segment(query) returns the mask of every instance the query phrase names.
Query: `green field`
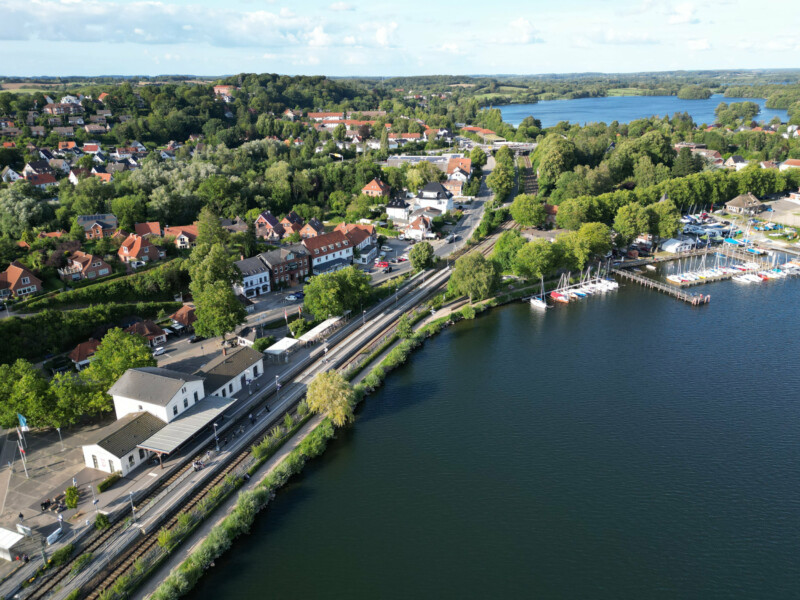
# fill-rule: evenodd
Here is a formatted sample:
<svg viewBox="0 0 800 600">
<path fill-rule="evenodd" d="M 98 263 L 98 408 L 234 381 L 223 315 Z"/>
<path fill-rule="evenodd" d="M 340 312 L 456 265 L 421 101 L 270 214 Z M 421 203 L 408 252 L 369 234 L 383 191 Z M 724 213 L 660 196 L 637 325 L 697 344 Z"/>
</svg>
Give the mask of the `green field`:
<svg viewBox="0 0 800 600">
<path fill-rule="evenodd" d="M 607 96 L 636 96 L 643 95 L 641 89 L 635 88 L 612 88 L 607 91 Z"/>
</svg>

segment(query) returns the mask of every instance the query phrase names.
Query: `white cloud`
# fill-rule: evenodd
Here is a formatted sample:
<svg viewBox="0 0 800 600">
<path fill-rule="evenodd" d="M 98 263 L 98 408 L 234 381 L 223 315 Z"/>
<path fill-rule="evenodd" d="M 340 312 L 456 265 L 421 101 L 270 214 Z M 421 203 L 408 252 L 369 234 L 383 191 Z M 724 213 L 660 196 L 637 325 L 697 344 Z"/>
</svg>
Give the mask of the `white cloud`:
<svg viewBox="0 0 800 600">
<path fill-rule="evenodd" d="M 339 12 L 346 11 L 353 11 L 354 7 L 350 4 L 345 2 L 336 2 L 331 4 L 329 8 L 330 10 Z"/>
<path fill-rule="evenodd" d="M 277 58 L 277 55 L 272 53 L 264 53 L 262 56 L 263 59 L 271 60 Z"/>
<path fill-rule="evenodd" d="M 284 18 L 292 18 L 296 16 L 294 12 L 287 8 L 284 7 L 279 10 L 279 15 Z"/>
<path fill-rule="evenodd" d="M 394 32 L 397 30 L 398 26 L 396 22 L 392 22 L 385 25 L 378 26 L 375 31 L 375 39 L 378 45 L 384 47 L 388 47 L 392 45 Z"/>
<path fill-rule="evenodd" d="M 516 43 L 529 44 L 543 41 L 537 37 L 537 31 L 536 30 L 529 20 L 523 17 L 520 17 L 510 23 L 511 35 L 509 43 Z"/>
<path fill-rule="evenodd" d="M 711 49 L 711 45 L 708 39 L 703 38 L 701 39 L 693 39 L 687 41 L 687 46 L 690 50 L 697 51 L 705 51 Z"/>
<path fill-rule="evenodd" d="M 680 24 L 695 24 L 699 23 L 699 19 L 695 16 L 695 8 L 690 2 L 685 2 L 674 6 L 674 7 L 670 12 L 668 18 L 668 23 L 673 25 Z"/>
<path fill-rule="evenodd" d="M 133 32 L 137 35 L 145 35 L 145 31 L 140 28 L 134 28 Z"/>
<path fill-rule="evenodd" d="M 596 32 L 588 36 L 588 40 L 597 44 L 620 45 L 648 45 L 661 43 L 660 41 L 645 33 L 637 33 L 624 31 L 620 32 L 613 29 L 606 29 L 601 32 Z"/>
<path fill-rule="evenodd" d="M 324 30 L 322 26 L 316 26 L 311 32 L 306 35 L 306 39 L 308 40 L 308 45 L 314 47 L 330 46 L 331 38 Z"/>
<path fill-rule="evenodd" d="M 458 55 L 465 53 L 458 44 L 452 43 L 444 43 L 434 48 L 435 51 Z"/>
<path fill-rule="evenodd" d="M 343 44 L 346 45 L 351 46 L 356 45 L 357 41 L 355 37 L 355 36 L 350 35 L 343 37 Z"/>
</svg>

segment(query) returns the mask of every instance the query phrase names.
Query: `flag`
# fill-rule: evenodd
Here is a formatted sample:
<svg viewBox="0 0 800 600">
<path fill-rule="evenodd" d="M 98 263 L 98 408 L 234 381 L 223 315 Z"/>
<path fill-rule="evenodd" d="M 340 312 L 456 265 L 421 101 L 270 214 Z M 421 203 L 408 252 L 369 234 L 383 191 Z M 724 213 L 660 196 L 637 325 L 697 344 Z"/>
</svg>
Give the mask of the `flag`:
<svg viewBox="0 0 800 600">
<path fill-rule="evenodd" d="M 288 325 L 288 313 L 286 307 L 284 310 L 285 319 Z"/>
<path fill-rule="evenodd" d="M 301 316 L 302 316 L 302 307 L 298 307 L 298 315 Z"/>
<path fill-rule="evenodd" d="M 20 425 L 22 432 L 27 432 L 29 431 L 29 427 L 27 425 L 27 421 L 25 417 L 18 413 L 19 414 L 17 414 Z"/>
</svg>

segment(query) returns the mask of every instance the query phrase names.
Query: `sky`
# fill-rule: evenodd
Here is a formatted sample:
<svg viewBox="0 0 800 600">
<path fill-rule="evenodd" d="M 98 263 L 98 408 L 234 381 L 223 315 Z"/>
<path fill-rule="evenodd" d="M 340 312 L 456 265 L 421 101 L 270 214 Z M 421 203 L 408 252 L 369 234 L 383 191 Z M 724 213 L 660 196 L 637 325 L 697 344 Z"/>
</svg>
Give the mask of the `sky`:
<svg viewBox="0 0 800 600">
<path fill-rule="evenodd" d="M 751 0 L 460 0 L 456 3 L 438 0 L 160 0 L 0 0 L 0 76 L 147 75 L 172 74 L 221 75 L 248 72 L 340 76 L 389 76 L 445 74 L 516 74 L 655 71 L 710 69 L 795 68 L 800 47 L 800 11 L 795 0 L 773 0 L 766 11 Z"/>
</svg>

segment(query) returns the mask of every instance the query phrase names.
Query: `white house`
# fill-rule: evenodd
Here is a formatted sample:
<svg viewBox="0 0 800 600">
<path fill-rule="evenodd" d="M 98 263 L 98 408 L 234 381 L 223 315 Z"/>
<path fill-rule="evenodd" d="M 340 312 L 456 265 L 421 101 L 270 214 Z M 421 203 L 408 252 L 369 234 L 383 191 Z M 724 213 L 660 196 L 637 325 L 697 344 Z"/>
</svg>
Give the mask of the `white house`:
<svg viewBox="0 0 800 600">
<path fill-rule="evenodd" d="M 201 400 L 205 396 L 203 381 L 200 377 L 157 367 L 143 367 L 127 370 L 107 392 L 113 399 L 117 420 L 129 414 L 145 411 L 168 423 L 182 412 Z"/>
<path fill-rule="evenodd" d="M 259 296 L 270 292 L 270 269 L 261 259 L 259 255 L 254 257 L 237 261 L 233 264 L 242 272 L 242 284 L 237 283 L 233 285 L 234 293 L 243 295 L 247 297 Z"/>
<path fill-rule="evenodd" d="M 405 231 L 406 238 L 417 240 L 419 241 L 425 239 L 431 231 L 432 221 L 427 217 L 423 215 L 420 215 L 409 224 Z"/>
<path fill-rule="evenodd" d="M 253 380 L 264 373 L 263 360 L 263 354 L 246 345 L 223 354 L 211 361 L 196 373 L 204 380 L 204 387 L 213 392 L 209 395 L 225 397 L 230 397 L 244 388 Z"/>
<path fill-rule="evenodd" d="M 443 213 L 453 211 L 453 206 L 452 195 L 440 182 L 430 182 L 423 187 L 416 196 L 416 203 L 419 207 L 426 208 L 435 208 Z"/>
<path fill-rule="evenodd" d="M 693 241 L 689 239 L 679 239 L 673 238 L 661 243 L 661 250 L 672 253 L 679 253 L 688 251 L 693 249 L 694 245 Z"/>
<path fill-rule="evenodd" d="M 411 210 L 411 206 L 401 194 L 392 198 L 386 205 L 386 212 L 389 219 L 395 221 L 408 221 Z"/>
<path fill-rule="evenodd" d="M 353 260 L 353 247 L 347 236 L 341 231 L 333 231 L 315 237 L 307 238 L 302 241 L 311 258 L 311 267 L 312 273 L 317 274 L 339 270 L 351 264 Z"/>
<path fill-rule="evenodd" d="M 84 462 L 87 467 L 110 473 L 119 472 L 124 476 L 147 460 L 151 456 L 149 452 L 136 446 L 160 430 L 166 425 L 164 421 L 146 411 L 140 412 L 130 413 L 111 425 L 102 429 L 102 438 L 93 444 L 83 446 Z"/>
</svg>

